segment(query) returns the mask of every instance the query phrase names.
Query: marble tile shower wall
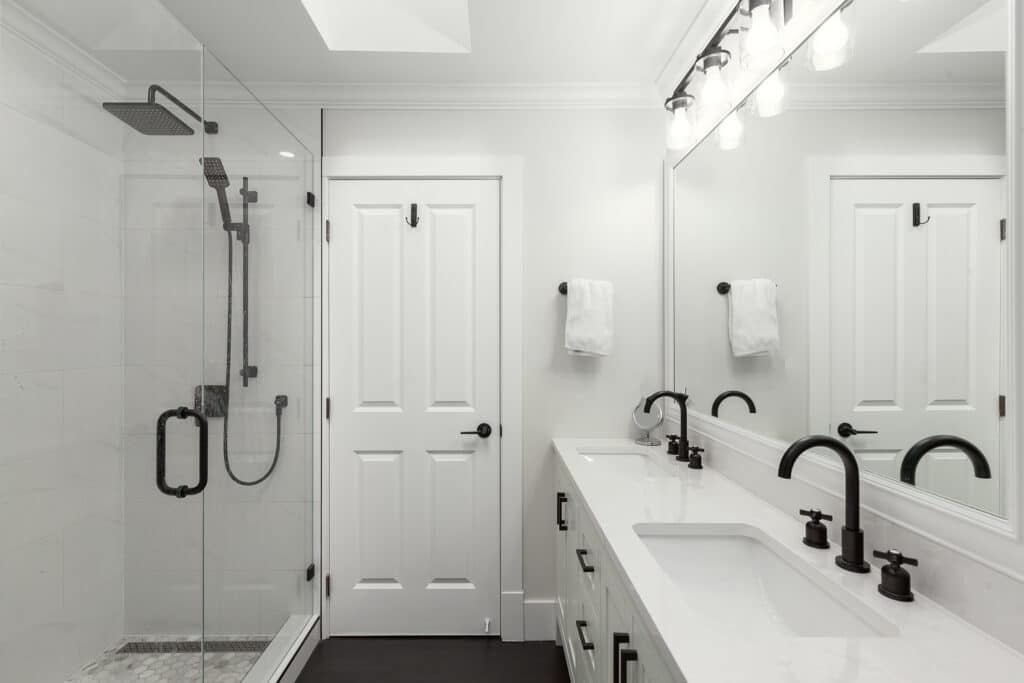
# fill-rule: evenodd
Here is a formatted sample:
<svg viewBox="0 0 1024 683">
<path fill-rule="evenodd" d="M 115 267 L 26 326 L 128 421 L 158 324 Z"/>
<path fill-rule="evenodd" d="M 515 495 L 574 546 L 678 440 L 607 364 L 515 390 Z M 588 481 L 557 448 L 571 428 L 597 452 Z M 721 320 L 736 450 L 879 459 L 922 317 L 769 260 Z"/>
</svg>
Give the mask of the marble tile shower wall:
<svg viewBox="0 0 1024 683">
<path fill-rule="evenodd" d="M 250 359 L 260 370 L 248 388 L 241 388 L 241 248 L 234 242 L 235 274 L 230 430 L 230 450 L 234 472 L 245 480 L 261 477 L 272 460 L 276 430 L 274 396 L 287 393 L 290 401 L 283 415 L 281 453 L 277 468 L 265 484 L 242 488 L 228 479 L 222 456 L 223 419 L 210 418 L 210 482 L 204 498 L 179 500 L 160 494 L 154 486 L 154 421 L 162 409 L 191 403 L 196 384 L 223 384 L 225 369 L 227 242 L 213 193 L 198 182 L 193 165 L 129 161 L 126 166 L 124 239 L 125 261 L 125 588 L 126 632 L 134 634 L 197 634 L 202 606 L 207 635 L 275 634 L 290 615 L 311 612 L 312 588 L 305 582 L 304 569 L 311 560 L 312 408 L 311 299 L 307 298 L 310 229 L 303 201 L 307 180 L 300 163 L 256 164 L 223 156 L 232 184 L 228 192 L 234 219 L 240 220 L 241 206 L 234 201 L 244 173 L 260 199 L 249 211 L 252 230 L 250 277 Z M 180 422 L 169 433 L 168 481 L 185 483 L 196 478 L 195 429 Z M 224 131 L 231 128 L 224 115 L 217 116 Z M 205 605 L 201 600 L 205 575 Z"/>
<path fill-rule="evenodd" d="M 0 658 L 4 681 L 60 680 L 116 642 L 123 632 L 122 395 L 122 286 L 120 220 L 123 129 L 95 103 L 113 95 L 112 86 L 85 75 L 89 72 L 44 54 L 8 24 L 14 17 L 5 6 L 0 36 L 0 353 L 0 581 Z"/>
</svg>

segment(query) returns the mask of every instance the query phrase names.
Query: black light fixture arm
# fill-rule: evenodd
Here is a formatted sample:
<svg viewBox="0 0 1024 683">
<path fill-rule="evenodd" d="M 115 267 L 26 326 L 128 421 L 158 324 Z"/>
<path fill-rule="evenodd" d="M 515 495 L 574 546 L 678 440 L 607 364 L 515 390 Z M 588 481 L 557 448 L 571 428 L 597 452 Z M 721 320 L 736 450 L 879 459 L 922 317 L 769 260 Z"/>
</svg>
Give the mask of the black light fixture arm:
<svg viewBox="0 0 1024 683">
<path fill-rule="evenodd" d="M 156 84 L 151 84 L 148 90 L 148 101 L 151 105 L 156 103 L 156 94 L 159 93 L 172 102 L 180 109 L 188 114 L 194 119 L 204 125 L 204 131 L 208 134 L 217 134 L 219 131 L 219 123 L 212 121 L 205 121 L 192 109 L 185 104 L 179 99 L 164 88 Z"/>
</svg>

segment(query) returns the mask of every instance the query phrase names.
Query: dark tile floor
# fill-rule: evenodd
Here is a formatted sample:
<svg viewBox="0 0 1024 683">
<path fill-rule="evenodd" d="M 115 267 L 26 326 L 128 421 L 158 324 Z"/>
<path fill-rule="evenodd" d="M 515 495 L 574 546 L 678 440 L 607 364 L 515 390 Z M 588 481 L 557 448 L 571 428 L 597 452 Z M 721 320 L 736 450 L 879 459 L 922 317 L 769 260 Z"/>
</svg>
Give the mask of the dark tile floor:
<svg viewBox="0 0 1024 683">
<path fill-rule="evenodd" d="M 501 683 L 525 682 L 536 683 L 565 683 L 569 681 L 562 650 L 551 642 L 503 643 L 495 638 L 432 638 L 333 638 L 320 643 L 298 679 L 299 683 Z"/>
</svg>

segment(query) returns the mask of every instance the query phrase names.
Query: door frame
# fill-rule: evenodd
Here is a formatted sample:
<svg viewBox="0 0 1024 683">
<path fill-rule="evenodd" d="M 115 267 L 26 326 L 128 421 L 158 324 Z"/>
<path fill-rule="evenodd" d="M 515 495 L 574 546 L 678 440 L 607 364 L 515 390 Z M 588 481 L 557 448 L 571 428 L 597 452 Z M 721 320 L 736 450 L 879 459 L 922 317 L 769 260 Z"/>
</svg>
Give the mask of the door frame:
<svg viewBox="0 0 1024 683">
<path fill-rule="evenodd" d="M 323 156 L 323 202 L 321 234 L 326 240 L 326 221 L 330 218 L 329 185 L 332 181 L 363 180 L 497 180 L 499 193 L 499 253 L 500 265 L 499 294 L 499 341 L 500 507 L 499 579 L 500 631 L 502 641 L 515 642 L 524 640 L 525 630 L 523 568 L 523 426 L 522 422 L 523 364 L 522 272 L 523 194 L 523 158 L 516 156 L 404 156 Z M 324 454 L 321 484 L 322 517 L 321 538 L 323 577 L 328 574 L 332 565 L 330 553 L 330 428 L 322 409 L 321 423 Z M 331 346 L 329 337 L 331 281 L 329 243 L 324 241 L 322 260 L 322 313 L 321 340 L 323 352 L 321 375 L 324 398 L 330 396 Z M 325 583 L 321 580 L 323 637 L 330 637 L 332 603 L 326 596 Z"/>
<path fill-rule="evenodd" d="M 808 413 L 810 431 L 821 430 L 828 422 L 831 403 L 830 284 L 831 185 L 834 180 L 859 179 L 939 179 L 944 178 L 995 179 L 1004 181 L 1007 219 L 1012 192 L 1008 184 L 1008 158 L 995 155 L 958 155 L 916 156 L 858 155 L 854 156 L 819 156 L 808 159 L 806 181 L 808 189 L 807 222 L 808 268 L 808 318 L 812 323 L 808 330 Z M 1011 521 L 1018 518 L 1020 496 L 1015 485 L 1020 466 L 1015 457 L 1015 413 L 1011 409 L 999 424 L 999 453 L 1002 478 L 1000 494 L 1005 505 L 1005 519 L 957 503 L 898 485 L 880 476 L 864 472 L 864 480 L 887 490 L 893 494 L 981 526 L 1004 536 L 1016 535 Z M 1000 378 L 1002 392 L 1018 401 L 1015 377 L 1016 341 L 1014 315 L 1018 301 L 1012 284 L 1015 280 L 1016 257 L 1008 239 L 1003 257 L 1001 316 L 1003 327 L 1001 341 Z M 827 469 L 836 464 L 814 455 L 815 463 Z"/>
</svg>

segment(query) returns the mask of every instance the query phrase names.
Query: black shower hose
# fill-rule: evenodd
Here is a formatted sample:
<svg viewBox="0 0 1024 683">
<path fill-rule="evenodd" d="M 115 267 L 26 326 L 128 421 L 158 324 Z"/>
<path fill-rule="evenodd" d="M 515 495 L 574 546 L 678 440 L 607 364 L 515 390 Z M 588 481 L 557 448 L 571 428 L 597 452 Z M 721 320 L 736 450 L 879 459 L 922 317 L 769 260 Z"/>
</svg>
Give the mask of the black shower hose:
<svg viewBox="0 0 1024 683">
<path fill-rule="evenodd" d="M 233 472 L 230 460 L 228 442 L 229 438 L 230 389 L 232 379 L 231 372 L 232 344 L 233 265 L 233 234 L 227 230 L 228 248 L 227 312 L 225 390 L 225 399 L 223 441 L 223 456 L 225 468 L 229 477 L 236 483 L 243 486 L 255 486 L 266 480 L 274 471 L 279 460 L 281 441 L 281 421 L 283 409 L 287 404 L 287 397 L 281 394 L 275 398 L 276 424 L 276 434 L 274 456 L 269 468 L 262 476 L 254 480 L 245 480 L 240 478 Z"/>
</svg>

